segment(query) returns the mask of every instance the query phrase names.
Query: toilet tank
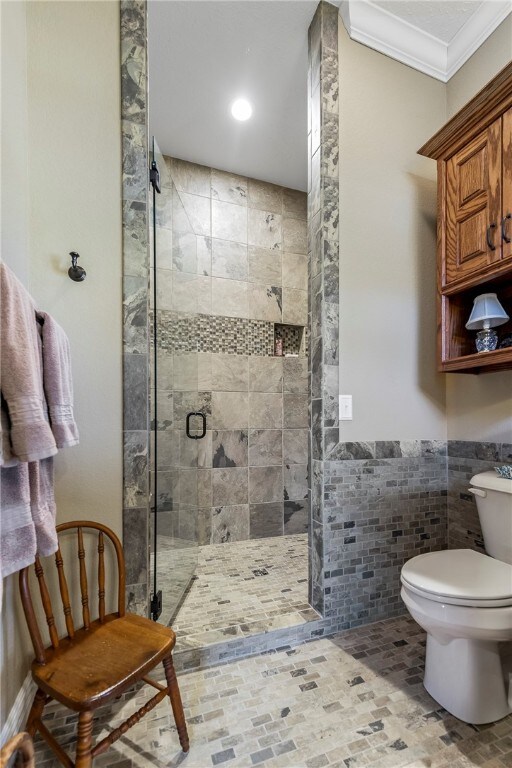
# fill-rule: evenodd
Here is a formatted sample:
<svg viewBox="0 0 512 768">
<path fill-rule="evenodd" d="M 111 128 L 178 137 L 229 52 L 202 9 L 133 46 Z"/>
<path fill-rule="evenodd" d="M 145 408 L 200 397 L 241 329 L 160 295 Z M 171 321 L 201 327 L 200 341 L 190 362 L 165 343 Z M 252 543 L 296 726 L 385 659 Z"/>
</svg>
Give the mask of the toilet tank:
<svg viewBox="0 0 512 768">
<path fill-rule="evenodd" d="M 512 480 L 500 477 L 493 471 L 488 471 L 476 475 L 471 478 L 471 487 L 469 491 L 474 494 L 476 502 L 483 535 L 486 552 L 492 557 L 512 565 Z"/>
</svg>

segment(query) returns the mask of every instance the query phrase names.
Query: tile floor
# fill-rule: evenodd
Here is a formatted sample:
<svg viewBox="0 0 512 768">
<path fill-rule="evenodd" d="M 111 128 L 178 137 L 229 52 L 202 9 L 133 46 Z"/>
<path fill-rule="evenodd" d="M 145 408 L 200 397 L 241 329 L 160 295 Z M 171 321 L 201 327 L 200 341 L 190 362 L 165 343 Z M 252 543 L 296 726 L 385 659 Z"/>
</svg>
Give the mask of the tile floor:
<svg viewBox="0 0 512 768">
<path fill-rule="evenodd" d="M 308 567 L 307 534 L 294 535 L 204 546 L 199 547 L 196 575 L 176 617 L 171 619 L 164 611 L 161 618 L 166 623 L 171 623 L 177 635 L 177 650 L 200 648 L 235 638 L 252 636 L 279 628 L 291 627 L 320 617 L 308 604 Z M 165 595 L 172 588 L 175 552 L 171 549 L 163 549 L 158 556 L 159 587 Z"/>
<path fill-rule="evenodd" d="M 476 727 L 462 723 L 437 705 L 424 690 L 422 682 L 425 634 L 408 616 L 384 621 L 298 646 L 179 676 L 192 749 L 186 756 L 180 751 L 177 735 L 167 704 L 162 703 L 95 762 L 95 768 L 157 768 L 182 766 L 189 768 L 253 768 L 324 768 L 512 768 L 512 715 L 493 725 Z M 99 737 L 132 713 L 152 692 L 146 689 L 125 696 L 97 713 L 95 733 Z M 55 704 L 48 708 L 48 723 L 66 747 L 73 740 L 75 717 Z M 57 765 L 41 742 L 36 741 L 37 768 L 52 768 Z"/>
</svg>

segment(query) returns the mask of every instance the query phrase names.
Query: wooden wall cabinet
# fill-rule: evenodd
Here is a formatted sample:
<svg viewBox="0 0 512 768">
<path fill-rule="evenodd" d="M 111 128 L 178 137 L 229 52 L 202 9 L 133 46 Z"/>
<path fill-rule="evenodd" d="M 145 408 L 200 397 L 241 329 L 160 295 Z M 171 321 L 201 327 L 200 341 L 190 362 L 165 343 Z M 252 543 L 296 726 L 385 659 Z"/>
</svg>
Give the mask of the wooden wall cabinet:
<svg viewBox="0 0 512 768">
<path fill-rule="evenodd" d="M 438 164 L 438 351 L 439 371 L 476 373 L 512 369 L 512 346 L 477 354 L 475 346 L 475 333 L 465 328 L 475 297 L 483 292 L 495 292 L 508 315 L 512 318 L 512 61 L 436 134 L 418 151 L 422 155 L 436 159 Z M 512 320 L 497 329 L 500 340 L 512 332 Z"/>
</svg>

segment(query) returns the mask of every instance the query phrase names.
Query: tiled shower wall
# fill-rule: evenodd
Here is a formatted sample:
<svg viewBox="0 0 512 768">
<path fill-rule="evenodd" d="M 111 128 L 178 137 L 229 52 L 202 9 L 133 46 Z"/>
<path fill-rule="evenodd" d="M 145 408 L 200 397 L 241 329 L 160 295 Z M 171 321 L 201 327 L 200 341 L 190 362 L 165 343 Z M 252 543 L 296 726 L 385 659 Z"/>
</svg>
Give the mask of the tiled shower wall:
<svg viewBox="0 0 512 768">
<path fill-rule="evenodd" d="M 157 275 L 158 463 L 159 530 L 200 544 L 217 543 L 303 532 L 308 529 L 309 511 L 307 473 L 308 451 L 308 386 L 306 353 L 307 277 L 306 194 L 172 158 L 165 158 L 165 168 L 161 169 L 162 194 L 157 196 Z M 296 340 L 295 356 L 274 357 L 274 323 L 296 326 L 294 339 L 287 333 L 287 345 Z M 188 411 L 201 411 L 207 418 L 207 436 L 197 442 L 185 436 L 185 416 Z"/>
</svg>

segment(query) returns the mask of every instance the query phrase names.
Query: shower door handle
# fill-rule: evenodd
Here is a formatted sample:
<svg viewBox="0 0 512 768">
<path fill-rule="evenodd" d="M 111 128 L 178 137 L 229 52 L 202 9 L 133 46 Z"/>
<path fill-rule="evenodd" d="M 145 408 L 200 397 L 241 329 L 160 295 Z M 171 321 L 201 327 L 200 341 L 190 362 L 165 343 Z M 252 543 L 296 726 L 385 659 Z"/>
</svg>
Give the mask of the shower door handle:
<svg viewBox="0 0 512 768">
<path fill-rule="evenodd" d="M 206 416 L 201 412 L 189 412 L 186 417 L 186 435 L 191 439 L 199 440 L 205 437 L 206 433 Z M 202 433 L 199 435 L 192 435 L 190 431 L 190 419 L 195 416 L 199 416 L 202 420 Z"/>
</svg>

